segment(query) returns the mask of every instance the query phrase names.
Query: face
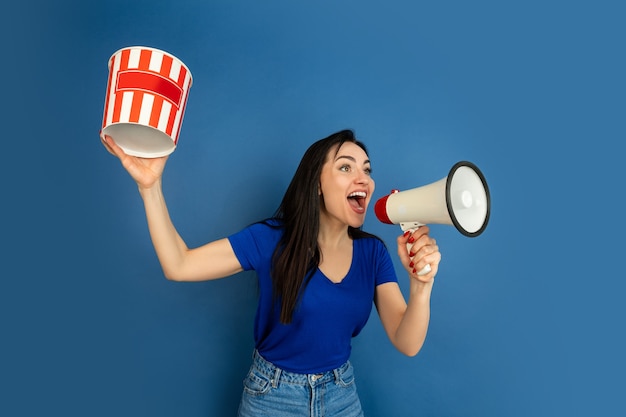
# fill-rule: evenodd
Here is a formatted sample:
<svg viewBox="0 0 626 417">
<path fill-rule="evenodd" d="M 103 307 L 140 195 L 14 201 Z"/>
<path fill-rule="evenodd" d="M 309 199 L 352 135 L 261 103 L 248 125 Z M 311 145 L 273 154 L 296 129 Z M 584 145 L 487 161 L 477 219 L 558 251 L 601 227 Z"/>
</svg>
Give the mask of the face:
<svg viewBox="0 0 626 417">
<path fill-rule="evenodd" d="M 320 213 L 322 221 L 326 220 L 356 227 L 362 226 L 367 208 L 375 187 L 374 181 L 371 177 L 371 170 L 369 158 L 363 149 L 353 142 L 345 142 L 337 153 L 335 148 L 331 149 L 324 164 L 320 178 L 321 206 Z"/>
</svg>

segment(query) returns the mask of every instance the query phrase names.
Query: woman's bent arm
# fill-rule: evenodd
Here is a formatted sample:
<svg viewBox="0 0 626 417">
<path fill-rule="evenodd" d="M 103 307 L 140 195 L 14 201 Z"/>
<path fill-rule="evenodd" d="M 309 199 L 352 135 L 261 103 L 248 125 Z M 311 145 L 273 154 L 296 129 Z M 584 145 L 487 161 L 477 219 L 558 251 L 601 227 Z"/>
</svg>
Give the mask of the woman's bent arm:
<svg viewBox="0 0 626 417">
<path fill-rule="evenodd" d="M 409 274 L 410 285 L 408 306 L 397 283 L 390 283 L 382 284 L 376 287 L 375 302 L 380 318 L 389 338 L 397 349 L 406 355 L 413 356 L 419 352 L 425 340 L 430 319 L 430 299 L 434 282 L 434 278 L 437 273 L 441 257 L 436 241 L 428 235 L 429 230 L 427 226 L 423 226 L 412 233 L 408 232 L 398 237 L 397 241 L 399 258 Z M 431 266 L 431 271 L 423 276 L 418 274 L 427 264 Z"/>
<path fill-rule="evenodd" d="M 409 356 L 415 356 L 421 349 L 426 337 L 430 319 L 430 296 L 432 289 L 432 283 L 423 283 L 415 281 L 410 284 L 410 296 L 408 306 L 397 283 L 387 283 L 377 286 L 375 298 L 376 306 L 384 328 L 392 344 L 402 353 Z"/>
</svg>

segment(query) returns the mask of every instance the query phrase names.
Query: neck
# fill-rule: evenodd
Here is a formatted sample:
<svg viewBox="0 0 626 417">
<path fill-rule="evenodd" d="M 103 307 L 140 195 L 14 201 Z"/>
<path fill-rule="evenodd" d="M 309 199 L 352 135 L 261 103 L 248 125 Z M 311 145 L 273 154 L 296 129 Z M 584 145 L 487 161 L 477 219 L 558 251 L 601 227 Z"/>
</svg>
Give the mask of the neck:
<svg viewBox="0 0 626 417">
<path fill-rule="evenodd" d="M 318 245 L 328 248 L 335 248 L 340 246 L 351 240 L 348 231 L 348 226 L 344 224 L 329 222 L 321 218 L 318 236 Z"/>
</svg>

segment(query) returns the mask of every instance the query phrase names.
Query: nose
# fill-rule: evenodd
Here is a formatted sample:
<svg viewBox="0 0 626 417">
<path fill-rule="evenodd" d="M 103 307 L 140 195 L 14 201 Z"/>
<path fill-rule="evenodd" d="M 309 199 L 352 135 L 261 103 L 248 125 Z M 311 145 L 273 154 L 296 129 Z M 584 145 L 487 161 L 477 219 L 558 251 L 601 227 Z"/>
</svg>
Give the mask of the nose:
<svg viewBox="0 0 626 417">
<path fill-rule="evenodd" d="M 361 169 L 359 170 L 356 178 L 355 181 L 360 184 L 368 184 L 371 180 L 371 178 L 369 174 L 365 172 L 366 171 Z"/>
</svg>

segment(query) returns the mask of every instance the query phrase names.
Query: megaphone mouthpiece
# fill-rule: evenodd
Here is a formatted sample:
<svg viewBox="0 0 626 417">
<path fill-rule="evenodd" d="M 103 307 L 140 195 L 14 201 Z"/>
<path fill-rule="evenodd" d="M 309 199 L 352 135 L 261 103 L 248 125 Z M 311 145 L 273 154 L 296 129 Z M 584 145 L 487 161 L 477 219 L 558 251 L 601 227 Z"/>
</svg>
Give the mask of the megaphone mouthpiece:
<svg viewBox="0 0 626 417">
<path fill-rule="evenodd" d="M 381 198 L 375 203 L 374 210 L 377 217 L 382 223 L 393 224 L 387 215 L 386 204 L 387 204 L 387 200 L 391 194 L 390 194 Z M 392 194 L 395 193 L 393 190 Z"/>
</svg>

